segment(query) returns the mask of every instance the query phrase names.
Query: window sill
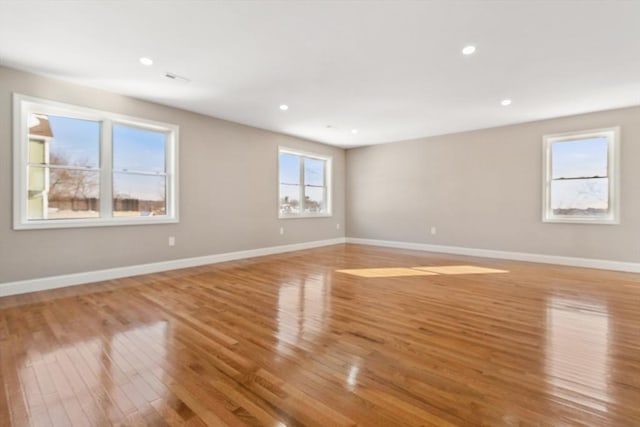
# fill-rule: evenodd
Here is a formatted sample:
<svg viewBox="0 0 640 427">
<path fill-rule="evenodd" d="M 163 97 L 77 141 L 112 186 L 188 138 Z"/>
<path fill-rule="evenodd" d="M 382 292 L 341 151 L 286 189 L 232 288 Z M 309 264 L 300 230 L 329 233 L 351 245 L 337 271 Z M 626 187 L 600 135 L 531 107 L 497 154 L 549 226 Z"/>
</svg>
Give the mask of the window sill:
<svg viewBox="0 0 640 427">
<path fill-rule="evenodd" d="M 331 218 L 333 214 L 327 213 L 323 213 L 325 214 L 319 213 L 321 214 L 291 214 L 287 215 L 283 214 L 279 214 L 278 219 L 299 219 L 320 218 Z"/>
<path fill-rule="evenodd" d="M 545 223 L 577 224 L 604 225 L 616 225 L 620 224 L 620 220 L 616 218 L 597 218 L 579 217 L 575 218 L 557 217 L 552 217 L 548 218 L 543 218 L 542 222 Z"/>
<path fill-rule="evenodd" d="M 19 222 L 14 224 L 14 230 L 27 230 L 50 229 L 77 228 L 100 227 L 122 226 L 141 225 L 162 224 L 177 223 L 180 221 L 176 218 L 146 217 L 136 217 L 132 218 L 107 220 L 102 219 L 92 220 L 79 220 L 75 219 L 65 220 L 36 220 L 25 222 Z"/>
</svg>

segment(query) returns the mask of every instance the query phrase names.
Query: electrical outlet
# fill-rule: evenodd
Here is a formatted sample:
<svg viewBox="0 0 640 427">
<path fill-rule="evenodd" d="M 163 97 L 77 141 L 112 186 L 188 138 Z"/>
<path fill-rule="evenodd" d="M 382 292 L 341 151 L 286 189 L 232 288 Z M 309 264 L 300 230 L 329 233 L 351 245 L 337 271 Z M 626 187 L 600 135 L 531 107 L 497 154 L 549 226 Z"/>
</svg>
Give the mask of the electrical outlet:
<svg viewBox="0 0 640 427">
<path fill-rule="evenodd" d="M 175 246 L 176 242 L 175 238 L 174 236 L 170 236 L 168 239 L 168 245 L 171 247 Z"/>
<path fill-rule="evenodd" d="M 279 229 L 280 235 L 284 235 L 285 232 L 284 227 L 280 227 L 280 231 Z"/>
<path fill-rule="evenodd" d="M 340 229 L 340 225 L 338 222 L 336 225 L 336 229 L 339 230 Z"/>
<path fill-rule="evenodd" d="M 430 230 L 431 235 L 435 235 L 437 234 L 437 230 L 435 226 L 432 226 Z"/>
</svg>

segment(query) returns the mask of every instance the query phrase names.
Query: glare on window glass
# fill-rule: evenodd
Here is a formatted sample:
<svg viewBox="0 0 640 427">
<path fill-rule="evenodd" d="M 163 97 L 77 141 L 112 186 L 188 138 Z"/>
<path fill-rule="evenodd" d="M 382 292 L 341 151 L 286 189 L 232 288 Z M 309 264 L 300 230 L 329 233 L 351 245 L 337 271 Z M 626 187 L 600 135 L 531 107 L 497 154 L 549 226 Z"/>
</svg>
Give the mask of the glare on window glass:
<svg viewBox="0 0 640 427">
<path fill-rule="evenodd" d="M 609 207 L 608 178 L 602 179 L 568 180 L 558 180 L 552 182 L 551 195 L 551 206 L 554 214 L 563 215 L 607 216 Z"/>
<path fill-rule="evenodd" d="M 305 186 L 305 211 L 313 213 L 319 213 L 324 211 L 324 188 L 309 186 Z"/>
<path fill-rule="evenodd" d="M 300 185 L 294 185 L 280 184 L 280 209 L 281 213 L 299 213 L 301 208 L 300 203 Z"/>
</svg>

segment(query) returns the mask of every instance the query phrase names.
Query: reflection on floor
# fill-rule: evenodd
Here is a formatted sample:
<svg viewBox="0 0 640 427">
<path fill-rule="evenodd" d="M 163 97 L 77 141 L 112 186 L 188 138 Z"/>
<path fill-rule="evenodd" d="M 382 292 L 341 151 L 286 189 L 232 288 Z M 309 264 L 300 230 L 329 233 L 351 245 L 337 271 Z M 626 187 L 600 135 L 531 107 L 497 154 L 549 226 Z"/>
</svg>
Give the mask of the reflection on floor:
<svg viewBox="0 0 640 427">
<path fill-rule="evenodd" d="M 546 370 L 555 394 L 564 399 L 575 399 L 576 390 L 580 390 L 581 396 L 579 400 L 581 404 L 599 411 L 607 411 L 608 405 L 613 403 L 609 396 L 609 378 L 608 373 L 611 369 L 609 349 L 610 347 L 609 338 L 611 334 L 608 309 L 605 304 L 583 301 L 577 298 L 567 298 L 551 297 L 547 304 L 547 339 Z M 584 369 L 587 364 L 589 369 Z"/>
<path fill-rule="evenodd" d="M 392 277 L 415 276 L 438 275 L 442 274 L 447 275 L 476 274 L 485 274 L 508 273 L 508 271 L 469 265 L 449 265 L 447 266 L 431 266 L 421 267 L 399 268 L 376 268 L 354 269 L 346 269 L 336 270 L 337 272 L 349 274 L 356 276 L 370 278 L 385 278 Z"/>
<path fill-rule="evenodd" d="M 367 426 L 640 426 L 640 274 L 634 274 L 428 253 L 348 244 L 204 266 L 0 299 L 0 427 L 45 426 L 182 426 Z M 340 271 L 391 275 L 362 277 Z"/>
</svg>

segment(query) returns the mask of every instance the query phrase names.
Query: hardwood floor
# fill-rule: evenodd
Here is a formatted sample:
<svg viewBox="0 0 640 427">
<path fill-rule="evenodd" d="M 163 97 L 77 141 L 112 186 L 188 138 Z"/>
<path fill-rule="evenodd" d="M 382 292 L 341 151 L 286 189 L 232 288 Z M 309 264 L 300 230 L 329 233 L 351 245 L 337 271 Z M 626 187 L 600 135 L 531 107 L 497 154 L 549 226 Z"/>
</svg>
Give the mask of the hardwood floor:
<svg viewBox="0 0 640 427">
<path fill-rule="evenodd" d="M 239 426 L 243 425 L 292 426 L 398 426 L 402 425 L 533 426 L 541 425 L 640 426 L 640 275 L 352 245 L 341 245 L 0 299 L 0 402 L 0 426 L 144 426 Z M 430 267 L 474 266 L 503 271 L 479 271 L 466 267 L 447 269 Z M 373 267 L 402 270 L 365 270 Z"/>
</svg>

